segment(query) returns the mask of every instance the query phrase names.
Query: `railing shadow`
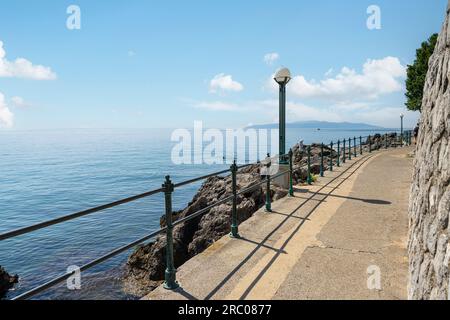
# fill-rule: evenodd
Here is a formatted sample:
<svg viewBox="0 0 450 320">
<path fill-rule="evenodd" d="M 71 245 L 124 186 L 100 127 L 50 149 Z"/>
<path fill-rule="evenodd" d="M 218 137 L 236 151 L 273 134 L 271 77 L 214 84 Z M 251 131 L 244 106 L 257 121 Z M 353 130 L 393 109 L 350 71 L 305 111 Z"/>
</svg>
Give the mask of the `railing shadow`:
<svg viewBox="0 0 450 320">
<path fill-rule="evenodd" d="M 308 198 L 298 206 L 289 214 L 282 214 L 287 216 L 259 243 L 257 245 L 227 276 L 203 299 L 209 300 L 233 277 L 256 253 L 259 249 L 265 246 L 265 244 L 270 238 L 277 231 L 300 209 L 318 194 L 325 187 L 321 187 L 317 192 L 315 192 Z M 308 213 L 286 240 L 283 245 L 271 260 L 264 268 L 257 277 L 250 285 L 240 298 L 241 300 L 246 298 L 251 291 L 274 262 L 284 250 L 287 245 L 293 237 L 314 212 L 315 210 L 327 197 L 322 198 Z M 362 163 L 348 175 L 347 179 L 357 171 L 370 157 L 365 158 L 361 158 Z M 339 177 L 345 173 L 359 162 L 355 162 L 337 177 Z M 331 193 L 347 180 L 344 179 L 339 182 L 340 183 L 329 192 Z M 333 179 L 327 183 L 330 184 L 335 180 Z"/>
<path fill-rule="evenodd" d="M 277 252 L 281 253 L 286 254 L 287 252 L 281 249 L 279 249 L 263 244 L 260 242 L 259 242 L 242 237 L 236 239 L 239 240 L 243 241 L 257 245 L 260 245 L 265 248 Z"/>
<path fill-rule="evenodd" d="M 302 220 L 310 220 L 310 219 L 302 217 L 295 216 L 291 216 L 288 214 L 283 213 L 276 211 L 272 210 L 270 213 L 270 214 L 274 214 L 288 217 L 297 219 Z M 306 199 L 308 198 L 296 197 L 295 198 L 302 199 Z M 312 198 L 311 200 L 313 200 Z"/>
<path fill-rule="evenodd" d="M 291 214 L 287 215 L 285 219 L 268 234 L 266 236 L 260 243 L 257 243 L 257 245 L 238 265 L 218 284 L 203 300 L 210 300 L 234 275 L 239 270 L 247 263 L 260 248 L 264 247 L 266 242 L 270 239 L 270 237 L 278 231 L 283 225 L 286 222 L 290 219 L 293 214 L 307 203 L 307 200 L 298 206 Z M 279 254 L 277 252 L 277 257 Z"/>
<path fill-rule="evenodd" d="M 353 197 L 349 196 L 333 195 L 328 195 L 321 193 L 317 193 L 317 195 L 321 195 L 329 197 L 346 199 L 349 200 L 359 201 L 371 204 L 380 205 L 390 205 L 393 203 L 392 202 L 384 200 L 378 199 L 368 199 Z M 312 192 L 307 191 L 310 193 Z"/>
<path fill-rule="evenodd" d="M 244 292 L 240 298 L 241 301 L 246 298 L 250 293 L 256 285 L 262 278 L 264 275 L 278 258 L 279 254 L 277 252 L 261 271 Z M 361 164 L 357 166 L 355 170 L 354 170 L 348 175 L 346 179 L 341 180 L 337 186 L 336 186 L 318 202 L 314 205 L 312 209 L 307 213 L 306 218 L 309 218 L 314 212 L 326 199 L 326 198 L 342 184 L 360 168 L 368 159 L 365 159 Z M 298 226 L 294 229 L 286 240 L 281 247 L 282 251 L 288 244 L 303 225 L 305 222 L 305 220 L 300 222 Z M 318 192 L 313 193 L 313 196 L 320 195 L 325 195 Z M 297 208 L 293 213 L 298 210 Z"/>
<path fill-rule="evenodd" d="M 178 288 L 173 291 L 179 294 L 187 299 L 192 301 L 199 300 L 198 298 L 197 298 L 191 294 L 187 292 L 181 287 Z"/>
</svg>

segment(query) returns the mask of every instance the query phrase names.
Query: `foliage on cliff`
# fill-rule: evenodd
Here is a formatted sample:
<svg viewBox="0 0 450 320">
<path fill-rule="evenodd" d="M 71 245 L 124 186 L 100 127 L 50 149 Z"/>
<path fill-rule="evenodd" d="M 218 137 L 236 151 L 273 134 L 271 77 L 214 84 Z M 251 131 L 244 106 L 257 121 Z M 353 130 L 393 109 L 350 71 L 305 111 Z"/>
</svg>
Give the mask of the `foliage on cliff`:
<svg viewBox="0 0 450 320">
<path fill-rule="evenodd" d="M 414 111 L 422 111 L 422 103 L 425 81 L 428 69 L 429 60 L 433 53 L 437 42 L 438 34 L 433 34 L 428 40 L 423 42 L 420 47 L 416 52 L 416 59 L 412 65 L 408 65 L 407 71 L 406 90 L 407 90 L 406 94 L 407 100 L 406 105 L 409 110 Z"/>
</svg>

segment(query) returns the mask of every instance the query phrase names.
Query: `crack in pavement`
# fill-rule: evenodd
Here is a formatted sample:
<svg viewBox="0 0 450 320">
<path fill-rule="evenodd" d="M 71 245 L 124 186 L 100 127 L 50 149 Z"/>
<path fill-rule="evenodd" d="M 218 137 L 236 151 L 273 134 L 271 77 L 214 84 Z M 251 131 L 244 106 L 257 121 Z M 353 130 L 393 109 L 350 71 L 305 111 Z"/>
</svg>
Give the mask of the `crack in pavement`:
<svg viewBox="0 0 450 320">
<path fill-rule="evenodd" d="M 377 251 L 368 251 L 364 250 L 352 249 L 337 247 L 326 245 L 311 245 L 313 246 L 308 246 L 307 249 L 331 249 L 335 250 L 344 251 L 355 254 L 361 253 L 365 254 L 369 254 L 380 255 L 381 253 Z"/>
</svg>

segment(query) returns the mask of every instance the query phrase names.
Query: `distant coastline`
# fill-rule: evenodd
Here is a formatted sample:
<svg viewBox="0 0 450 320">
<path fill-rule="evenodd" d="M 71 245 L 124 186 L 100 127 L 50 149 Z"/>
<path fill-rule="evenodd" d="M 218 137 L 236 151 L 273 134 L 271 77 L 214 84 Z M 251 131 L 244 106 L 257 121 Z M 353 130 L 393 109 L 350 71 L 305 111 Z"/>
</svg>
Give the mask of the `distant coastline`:
<svg viewBox="0 0 450 320">
<path fill-rule="evenodd" d="M 362 123 L 338 122 L 316 121 L 300 121 L 298 122 L 287 123 L 286 126 L 289 129 L 297 128 L 308 129 L 319 129 L 348 130 L 388 130 L 388 128 Z M 245 128 L 246 129 L 274 129 L 278 128 L 278 123 L 273 123 L 271 124 L 252 125 Z"/>
</svg>

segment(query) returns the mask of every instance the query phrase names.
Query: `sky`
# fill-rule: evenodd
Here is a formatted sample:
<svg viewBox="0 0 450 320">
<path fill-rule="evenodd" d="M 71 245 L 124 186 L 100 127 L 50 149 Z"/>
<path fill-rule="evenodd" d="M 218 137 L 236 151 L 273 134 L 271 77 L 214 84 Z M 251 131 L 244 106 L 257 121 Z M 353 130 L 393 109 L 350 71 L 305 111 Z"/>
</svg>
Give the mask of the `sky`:
<svg viewBox="0 0 450 320">
<path fill-rule="evenodd" d="M 362 122 L 392 128 L 399 127 L 399 114 L 405 112 L 405 126 L 414 127 L 420 113 L 408 112 L 404 106 L 406 66 L 414 61 L 415 51 L 431 34 L 440 31 L 448 0 L 348 0 L 286 1 L 248 0 L 208 1 L 204 0 L 178 1 L 106 1 L 2 0 L 0 6 L 0 131 L 72 128 L 175 128 L 192 127 L 195 120 L 202 121 L 204 127 L 237 128 L 253 124 L 272 123 L 278 121 L 278 92 L 273 76 L 280 67 L 288 67 L 293 75 L 287 89 L 287 122 L 310 120 Z M 79 8 L 79 18 L 73 9 L 73 5 Z M 373 9 L 374 4 L 379 10 L 379 16 Z"/>
</svg>

